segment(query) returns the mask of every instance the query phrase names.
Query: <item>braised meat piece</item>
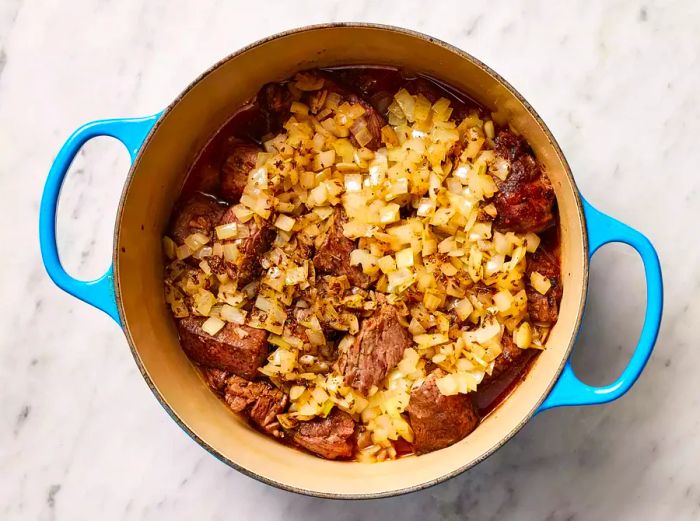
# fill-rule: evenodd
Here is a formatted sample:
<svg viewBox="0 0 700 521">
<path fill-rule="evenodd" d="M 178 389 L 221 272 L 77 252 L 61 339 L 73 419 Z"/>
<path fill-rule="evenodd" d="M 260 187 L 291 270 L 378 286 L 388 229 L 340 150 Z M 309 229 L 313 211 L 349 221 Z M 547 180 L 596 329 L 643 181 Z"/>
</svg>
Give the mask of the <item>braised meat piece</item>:
<svg viewBox="0 0 700 521">
<path fill-rule="evenodd" d="M 187 317 L 177 320 L 178 330 L 182 347 L 186 354 L 195 362 L 205 367 L 219 369 L 233 373 L 244 378 L 252 379 L 256 377 L 258 373 L 257 369 L 262 366 L 268 354 L 267 332 L 247 326 L 228 323 L 214 336 L 208 334 L 200 328 L 206 319 L 202 317 Z"/>
<path fill-rule="evenodd" d="M 495 139 L 496 153 L 511 162 L 510 172 L 505 181 L 496 180 L 499 190 L 494 197 L 494 204 L 497 210 L 495 228 L 500 231 L 527 232 L 537 233 L 546 230 L 555 224 L 554 207 L 556 196 L 549 180 L 543 173 L 528 149 L 527 145 L 523 139 L 506 130 L 499 132 Z"/>
<path fill-rule="evenodd" d="M 327 459 L 349 458 L 353 455 L 355 423 L 349 414 L 334 408 L 326 418 L 318 418 L 313 420 L 301 422 L 293 434 L 293 441 L 304 448 Z"/>
<path fill-rule="evenodd" d="M 288 403 L 288 396 L 282 391 L 265 381 L 250 381 L 234 375 L 228 378 L 224 391 L 224 400 L 234 412 L 247 414 L 254 424 L 274 436 L 278 437 L 282 434 L 282 430 L 277 419 L 277 415 L 283 413 Z"/>
<path fill-rule="evenodd" d="M 355 242 L 343 235 L 343 224 L 345 220 L 344 215 L 341 210 L 337 209 L 334 216 L 333 221 L 322 244 L 317 250 L 313 260 L 314 267 L 318 272 L 338 276 L 346 275 L 351 285 L 367 288 L 371 281 L 370 277 L 363 272 L 361 266 L 350 266 L 350 254 L 355 248 Z"/>
<path fill-rule="evenodd" d="M 400 323 L 396 309 L 388 304 L 383 304 L 371 317 L 364 320 L 355 341 L 350 347 L 347 353 L 342 353 L 339 359 L 339 370 L 344 376 L 345 384 L 354 388 L 365 394 L 375 385 L 379 385 L 389 372 L 401 359 L 406 348 L 411 346 L 412 339 L 407 330 Z"/>
<path fill-rule="evenodd" d="M 238 281 L 238 286 L 242 287 L 250 282 L 260 274 L 262 267 L 260 263 L 260 258 L 270 247 L 275 237 L 274 227 L 267 221 L 255 216 L 243 225 L 248 228 L 248 237 L 237 240 L 239 252 L 238 258 L 233 262 L 223 261 L 226 271 L 231 279 Z M 232 207 L 221 217 L 220 224 L 228 224 L 234 222 L 242 225 L 236 216 Z"/>
<path fill-rule="evenodd" d="M 219 369 L 211 368 L 207 368 L 202 368 L 202 372 L 208 385 L 218 394 L 222 393 L 226 385 L 226 383 L 231 374 L 225 371 Z"/>
<path fill-rule="evenodd" d="M 239 201 L 247 182 L 249 173 L 256 165 L 257 155 L 260 149 L 256 144 L 241 141 L 237 141 L 232 143 L 232 147 L 224 161 L 221 167 L 220 189 L 220 193 L 222 197 L 230 202 L 235 203 Z"/>
<path fill-rule="evenodd" d="M 269 83 L 262 87 L 258 93 L 257 98 L 257 103 L 267 119 L 267 127 L 269 132 L 274 132 L 278 131 L 289 117 L 291 104 L 293 100 L 290 92 L 285 84 L 275 83 Z"/>
<path fill-rule="evenodd" d="M 560 279 L 560 271 L 558 257 L 555 251 L 546 241 L 542 241 L 537 250 L 528 256 L 525 278 L 525 285 L 528 301 L 528 310 L 533 323 L 544 325 L 552 325 L 557 321 L 559 304 L 562 298 L 563 290 Z M 544 296 L 530 285 L 530 276 L 533 272 L 537 272 L 550 280 L 552 286 Z"/>
<path fill-rule="evenodd" d="M 170 227 L 170 236 L 179 244 L 183 244 L 186 237 L 194 233 L 202 233 L 211 237 L 213 236 L 213 231 L 227 207 L 214 198 L 200 193 L 196 193 L 180 204 L 174 211 Z"/>
<path fill-rule="evenodd" d="M 421 454 L 444 448 L 451 445 L 464 438 L 475 429 L 479 422 L 479 415 L 474 405 L 470 394 L 460 394 L 448 396 L 442 395 L 437 386 L 436 379 L 446 374 L 442 369 L 435 369 L 420 387 L 412 391 L 407 411 L 412 429 L 414 433 L 414 446 L 416 453 Z"/>
</svg>

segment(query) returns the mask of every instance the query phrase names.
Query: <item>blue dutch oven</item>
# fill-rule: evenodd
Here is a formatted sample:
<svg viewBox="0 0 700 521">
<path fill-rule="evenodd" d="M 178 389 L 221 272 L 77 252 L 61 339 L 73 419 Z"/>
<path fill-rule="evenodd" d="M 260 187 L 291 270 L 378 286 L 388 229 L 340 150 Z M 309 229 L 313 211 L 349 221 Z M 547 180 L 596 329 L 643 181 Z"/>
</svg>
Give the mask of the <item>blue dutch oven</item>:
<svg viewBox="0 0 700 521">
<path fill-rule="evenodd" d="M 578 192 L 567 162 L 549 130 L 527 102 L 496 73 L 463 51 L 424 35 L 393 27 L 362 24 L 333 24 L 303 28 L 270 37 L 227 57 L 195 80 L 165 111 L 145 118 L 99 120 L 82 126 L 68 138 L 49 171 L 40 207 L 40 239 L 42 256 L 48 274 L 60 288 L 110 315 L 124 330 L 138 366 L 154 394 L 177 423 L 202 446 L 223 461 L 249 475 L 280 488 L 323 497 L 364 498 L 394 495 L 427 487 L 455 475 L 480 462 L 513 436 L 535 414 L 554 407 L 604 404 L 620 397 L 635 383 L 650 356 L 658 333 L 662 312 L 662 278 L 657 254 L 646 236 L 592 207 Z M 290 449 L 255 432 L 229 410 L 210 392 L 181 350 L 162 292 L 161 236 L 188 169 L 203 146 L 225 122 L 235 108 L 245 103 L 263 83 L 288 77 L 296 71 L 312 67 L 368 63 L 393 65 L 424 73 L 452 85 L 509 120 L 510 124 L 526 137 L 555 187 L 561 220 L 563 297 L 559 317 L 546 346 L 523 382 L 470 436 L 453 446 L 429 454 L 373 465 L 322 460 Z M 646 279 L 646 312 L 638 344 L 623 373 L 611 384 L 597 388 L 578 380 L 568 359 L 581 322 L 587 292 L 589 259 L 601 246 L 613 242 L 627 243 L 642 256 Z M 74 157 L 87 141 L 96 136 L 110 136 L 125 144 L 133 161 L 116 217 L 113 265 L 102 277 L 92 281 L 77 280 L 65 272 L 58 255 L 55 230 L 57 204 L 62 183 Z"/>
</svg>

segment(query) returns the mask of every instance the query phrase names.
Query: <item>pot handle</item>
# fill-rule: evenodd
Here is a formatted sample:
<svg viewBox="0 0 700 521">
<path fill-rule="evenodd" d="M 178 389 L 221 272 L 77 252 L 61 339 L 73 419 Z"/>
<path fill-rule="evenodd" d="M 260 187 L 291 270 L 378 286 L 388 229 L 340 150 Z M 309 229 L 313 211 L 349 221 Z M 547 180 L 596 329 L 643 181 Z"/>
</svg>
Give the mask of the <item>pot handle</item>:
<svg viewBox="0 0 700 521">
<path fill-rule="evenodd" d="M 659 259 L 655 250 L 651 243 L 644 235 L 611 217 L 597 210 L 582 198 L 583 207 L 587 225 L 590 257 L 602 246 L 611 242 L 625 243 L 633 247 L 642 258 L 646 277 L 647 297 L 645 316 L 639 340 L 634 352 L 622 374 L 611 384 L 600 387 L 590 386 L 580 381 L 575 375 L 570 360 L 567 361 L 560 377 L 550 393 L 537 412 L 560 406 L 603 404 L 615 400 L 627 392 L 638 378 L 650 356 L 657 338 L 662 315 L 663 299 L 662 277 Z"/>
<path fill-rule="evenodd" d="M 45 183 L 40 206 L 39 225 L 40 250 L 46 271 L 57 286 L 74 296 L 103 311 L 120 324 L 120 320 L 117 308 L 113 280 L 113 266 L 111 265 L 103 275 L 95 280 L 85 281 L 75 279 L 66 272 L 60 261 L 56 240 L 56 211 L 61 188 L 68 169 L 81 147 L 90 139 L 100 136 L 108 136 L 116 138 L 127 148 L 133 163 L 146 136 L 161 115 L 157 114 L 152 116 L 137 118 L 100 120 L 87 123 L 76 130 L 66 141 L 53 162 Z"/>
</svg>

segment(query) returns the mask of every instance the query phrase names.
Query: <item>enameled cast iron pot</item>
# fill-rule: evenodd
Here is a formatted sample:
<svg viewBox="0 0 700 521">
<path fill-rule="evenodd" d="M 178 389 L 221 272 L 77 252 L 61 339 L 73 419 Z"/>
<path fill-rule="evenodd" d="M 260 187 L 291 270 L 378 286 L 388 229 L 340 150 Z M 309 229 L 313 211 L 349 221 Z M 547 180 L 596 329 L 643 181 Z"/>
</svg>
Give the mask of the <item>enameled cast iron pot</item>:
<svg viewBox="0 0 700 521">
<path fill-rule="evenodd" d="M 512 437 L 535 413 L 558 406 L 601 404 L 619 398 L 633 385 L 650 355 L 657 336 L 662 310 L 662 281 L 658 258 L 650 242 L 641 234 L 590 206 L 579 194 L 567 162 L 549 130 L 528 103 L 496 73 L 465 52 L 422 34 L 392 27 L 363 24 L 334 24 L 297 29 L 262 40 L 222 60 L 192 83 L 166 110 L 150 117 L 96 121 L 79 128 L 65 143 L 48 175 L 41 204 L 40 223 L 41 249 L 47 272 L 59 287 L 109 314 L 123 328 L 136 361 L 148 385 L 168 413 L 200 445 L 227 464 L 266 483 L 300 493 L 333 498 L 363 498 L 389 496 L 424 488 L 448 479 L 482 461 Z M 198 152 L 239 106 L 252 97 L 263 83 L 287 78 L 300 69 L 349 64 L 385 64 L 427 74 L 461 90 L 511 123 L 529 141 L 555 188 L 560 213 L 563 291 L 559 319 L 542 353 L 523 382 L 470 436 L 453 446 L 426 455 L 373 464 L 328 461 L 292 449 L 254 431 L 211 392 L 179 346 L 175 326 L 163 299 L 161 238 L 188 169 Z M 593 387 L 583 383 L 575 376 L 568 358 L 580 324 L 586 298 L 590 257 L 603 243 L 622 242 L 631 245 L 643 258 L 647 287 L 646 315 L 638 345 L 621 377 L 606 387 Z M 56 247 L 55 224 L 57 201 L 64 177 L 79 148 L 92 137 L 113 136 L 126 146 L 133 160 L 116 217 L 112 267 L 99 279 L 88 282 L 73 279 L 61 266 Z"/>
</svg>

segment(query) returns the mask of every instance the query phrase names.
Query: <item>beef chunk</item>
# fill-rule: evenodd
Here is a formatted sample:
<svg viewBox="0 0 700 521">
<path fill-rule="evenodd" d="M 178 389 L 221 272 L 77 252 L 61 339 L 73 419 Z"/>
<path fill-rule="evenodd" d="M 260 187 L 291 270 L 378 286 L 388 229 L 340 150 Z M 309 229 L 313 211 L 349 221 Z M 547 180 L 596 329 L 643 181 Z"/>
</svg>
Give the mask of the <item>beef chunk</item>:
<svg viewBox="0 0 700 521">
<path fill-rule="evenodd" d="M 355 242 L 343 235 L 343 224 L 345 220 L 342 211 L 338 209 L 333 217 L 334 221 L 331 225 L 323 242 L 317 250 L 313 260 L 314 268 L 320 272 L 336 276 L 346 275 L 351 285 L 363 288 L 369 287 L 371 281 L 370 277 L 363 272 L 360 266 L 350 266 L 350 254 L 355 248 Z"/>
<path fill-rule="evenodd" d="M 206 381 L 213 390 L 218 394 L 222 393 L 226 385 L 226 383 L 231 374 L 225 371 L 218 369 L 204 367 L 202 371 Z"/>
<path fill-rule="evenodd" d="M 293 441 L 304 448 L 327 459 L 349 458 L 353 455 L 355 423 L 350 415 L 337 409 L 333 409 L 327 417 L 301 422 L 293 435 Z"/>
<path fill-rule="evenodd" d="M 232 148 L 221 166 L 220 195 L 225 199 L 231 202 L 235 203 L 239 201 L 247 182 L 249 172 L 255 167 L 257 159 L 257 155 L 260 150 L 258 146 L 254 144 L 245 142 L 237 142 L 232 144 Z"/>
<path fill-rule="evenodd" d="M 527 257 L 526 280 L 526 290 L 528 301 L 528 311 L 533 322 L 545 325 L 552 325 L 557 321 L 559 303 L 562 297 L 563 290 L 560 280 L 560 271 L 557 253 L 546 241 L 542 241 L 538 249 Z M 543 295 L 533 288 L 530 283 L 530 276 L 532 272 L 537 272 L 549 279 L 552 285 L 547 293 Z"/>
<path fill-rule="evenodd" d="M 253 423 L 265 431 L 277 437 L 281 435 L 282 431 L 276 416 L 283 413 L 288 403 L 288 398 L 285 393 L 265 381 L 250 381 L 237 376 L 232 376 L 227 380 L 224 392 L 224 400 L 234 412 L 247 414 Z"/>
<path fill-rule="evenodd" d="M 421 454 L 444 448 L 453 444 L 465 437 L 474 430 L 479 423 L 479 415 L 472 401 L 471 395 L 460 394 L 449 396 L 442 395 L 437 387 L 436 379 L 446 374 L 442 369 L 435 369 L 420 387 L 412 391 L 407 409 L 411 426 L 415 435 L 414 446 L 416 453 Z"/>
<path fill-rule="evenodd" d="M 275 132 L 282 128 L 283 125 L 288 118 L 292 100 L 292 96 L 285 84 L 275 83 L 269 83 L 262 87 L 257 96 L 257 102 L 266 117 L 268 130 L 271 132 Z"/>
<path fill-rule="evenodd" d="M 532 358 L 539 352 L 535 349 L 521 349 L 516 346 L 510 334 L 504 334 L 502 338 L 502 352 L 495 360 L 491 375 L 487 374 L 479 385 L 475 394 L 474 401 L 479 410 L 483 412 L 488 411 L 495 403 L 499 403 L 499 398 L 510 389 L 513 383 L 524 374 L 525 369 Z"/>
<path fill-rule="evenodd" d="M 497 215 L 494 225 L 500 231 L 529 232 L 542 232 L 555 224 L 554 208 L 555 200 L 555 194 L 550 182 L 528 150 L 527 145 L 522 138 L 515 136 L 511 131 L 501 131 L 495 139 L 497 154 L 512 162 L 510 172 L 505 181 L 496 180 L 499 189 L 494 198 L 494 204 L 497 210 Z"/>
<path fill-rule="evenodd" d="M 209 236 L 213 236 L 213 230 L 227 207 L 212 197 L 200 193 L 196 193 L 188 199 L 178 205 L 174 212 L 170 227 L 170 236 L 179 244 L 183 244 L 186 237 L 194 233 L 202 233 Z"/>
<path fill-rule="evenodd" d="M 358 335 L 347 353 L 343 353 L 339 359 L 339 370 L 344 376 L 344 383 L 366 394 L 373 385 L 379 385 L 389 372 L 401 359 L 406 348 L 411 346 L 412 340 L 407 330 L 399 322 L 399 318 L 396 310 L 392 305 L 384 304 L 369 318 L 363 321 Z"/>
<path fill-rule="evenodd" d="M 184 351 L 192 360 L 205 367 L 228 371 L 242 377 L 251 379 L 258 375 L 257 369 L 263 364 L 268 354 L 267 337 L 266 331 L 228 323 L 214 336 L 209 335 L 200 328 L 206 319 L 202 317 L 186 317 L 178 320 L 177 324 L 181 343 Z"/>
<path fill-rule="evenodd" d="M 260 273 L 261 269 L 260 258 L 270 247 L 275 237 L 274 227 L 268 221 L 255 217 L 244 224 L 248 229 L 248 237 L 236 240 L 239 250 L 239 255 L 235 262 L 224 261 L 225 268 L 231 279 L 238 281 L 238 286 L 242 287 L 256 278 Z M 233 222 L 241 224 L 231 207 L 221 218 L 220 224 L 227 224 Z"/>
</svg>

